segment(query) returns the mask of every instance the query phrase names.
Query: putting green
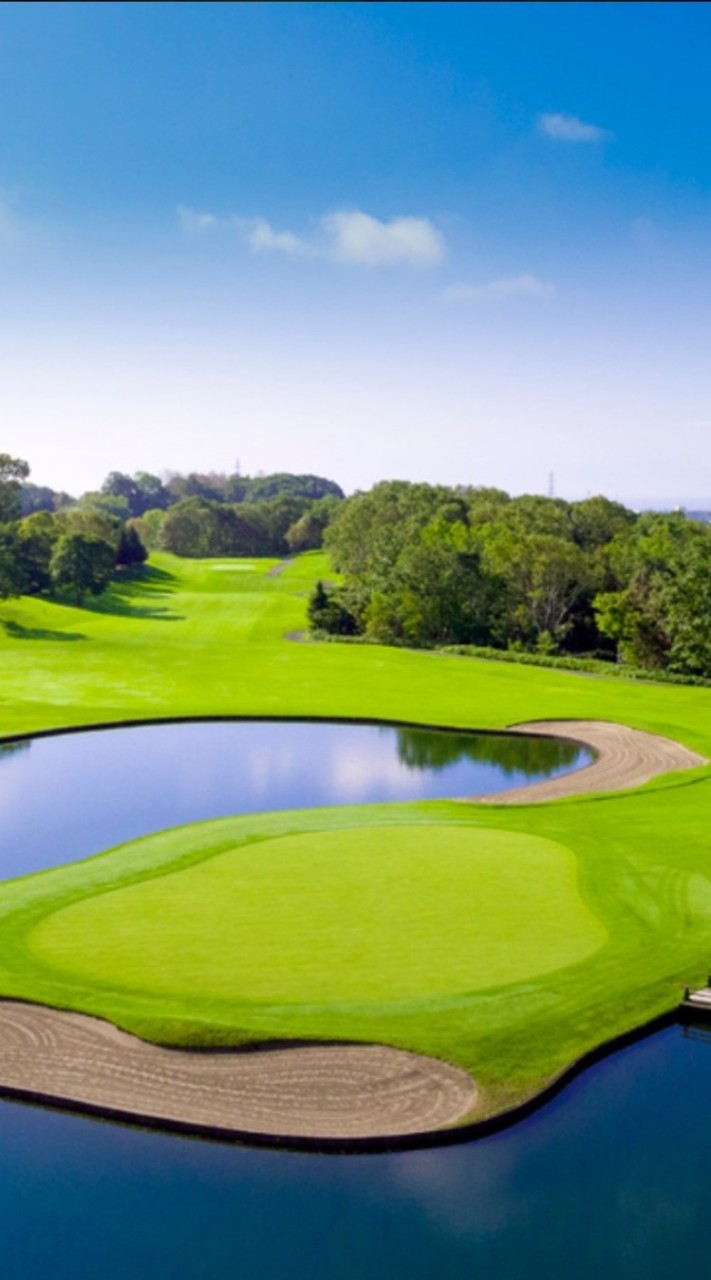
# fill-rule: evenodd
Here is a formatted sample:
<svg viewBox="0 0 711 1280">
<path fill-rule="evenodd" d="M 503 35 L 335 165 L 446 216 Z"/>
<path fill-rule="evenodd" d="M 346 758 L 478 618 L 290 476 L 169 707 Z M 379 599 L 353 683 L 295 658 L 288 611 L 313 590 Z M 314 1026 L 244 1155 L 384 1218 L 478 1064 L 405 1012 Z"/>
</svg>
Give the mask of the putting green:
<svg viewBox="0 0 711 1280">
<path fill-rule="evenodd" d="M 359 1004 L 465 993 L 532 978 L 580 962 L 604 943 L 607 932 L 579 895 L 576 857 L 563 845 L 538 836 L 471 826 L 435 824 L 343 829 L 283 836 L 228 850 L 188 867 L 83 899 L 44 918 L 28 935 L 29 950 L 43 964 L 95 983 L 128 990 L 183 997 L 288 1004 Z M 196 848 L 211 830 L 209 825 L 193 827 Z M 176 846 L 185 847 L 186 828 L 175 831 Z"/>
</svg>

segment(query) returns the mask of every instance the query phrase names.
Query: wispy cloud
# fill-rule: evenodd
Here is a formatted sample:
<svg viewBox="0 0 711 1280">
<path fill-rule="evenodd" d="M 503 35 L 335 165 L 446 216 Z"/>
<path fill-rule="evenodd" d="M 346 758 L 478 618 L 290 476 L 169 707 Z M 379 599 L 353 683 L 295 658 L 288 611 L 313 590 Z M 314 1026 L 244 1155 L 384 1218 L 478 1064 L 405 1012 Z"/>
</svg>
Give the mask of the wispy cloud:
<svg viewBox="0 0 711 1280">
<path fill-rule="evenodd" d="M 584 122 L 574 115 L 563 113 L 543 113 L 538 118 L 538 128 L 540 133 L 554 140 L 577 143 L 599 142 L 612 139 L 612 135 L 608 130 L 593 124 Z"/>
<path fill-rule="evenodd" d="M 218 226 L 218 220 L 213 214 L 205 212 L 200 212 L 188 207 L 182 205 L 178 207 L 178 216 L 181 227 L 186 233 L 196 233 Z"/>
<path fill-rule="evenodd" d="M 256 252 L 278 252 L 294 255 L 304 255 L 310 252 L 309 245 L 301 238 L 289 231 L 276 232 L 266 219 L 260 218 L 247 220 L 233 219 L 232 225 L 238 227 L 244 231 L 248 243 L 251 249 Z"/>
<path fill-rule="evenodd" d="M 441 261 L 445 255 L 445 245 L 442 235 L 428 219 L 413 217 L 397 217 L 385 222 L 360 211 L 354 211 L 332 213 L 321 220 L 321 224 L 331 241 L 331 255 L 343 261 L 371 265 L 398 263 L 421 266 L 431 266 Z"/>
<path fill-rule="evenodd" d="M 443 260 L 446 252 L 445 241 L 440 231 L 426 218 L 402 216 L 383 221 L 360 210 L 341 210 L 319 217 L 312 236 L 299 235 L 288 229 L 278 231 L 263 217 L 247 218 L 236 216 L 220 218 L 213 214 L 180 207 L 178 214 L 183 231 L 193 234 L 221 228 L 231 228 L 241 234 L 254 253 L 280 253 L 292 256 L 312 257 L 368 266 L 390 265 L 433 266 Z"/>
<path fill-rule="evenodd" d="M 520 297 L 543 298 L 551 296 L 554 292 L 554 287 L 551 282 L 543 280 L 531 274 L 525 274 L 514 277 L 493 279 L 479 284 L 454 283 L 443 290 L 443 295 L 446 299 L 456 301 L 504 299 Z"/>
</svg>

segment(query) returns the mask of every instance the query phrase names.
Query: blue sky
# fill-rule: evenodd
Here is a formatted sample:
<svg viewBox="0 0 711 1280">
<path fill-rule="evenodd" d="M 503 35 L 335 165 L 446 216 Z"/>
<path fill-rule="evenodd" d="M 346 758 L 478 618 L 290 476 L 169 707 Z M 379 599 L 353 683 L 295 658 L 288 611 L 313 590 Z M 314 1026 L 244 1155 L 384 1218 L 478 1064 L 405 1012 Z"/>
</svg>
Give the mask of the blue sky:
<svg viewBox="0 0 711 1280">
<path fill-rule="evenodd" d="M 546 490 L 550 471 L 563 497 L 602 491 L 634 502 L 711 500 L 707 442 L 711 433 L 711 80 L 707 73 L 711 5 L 676 3 L 382 3 L 0 4 L 0 411 L 4 428 L 0 449 L 28 458 L 35 480 L 76 491 L 98 485 L 109 469 L 292 470 L 330 474 L 350 490 L 390 477 L 499 485 L 513 492 Z"/>
</svg>

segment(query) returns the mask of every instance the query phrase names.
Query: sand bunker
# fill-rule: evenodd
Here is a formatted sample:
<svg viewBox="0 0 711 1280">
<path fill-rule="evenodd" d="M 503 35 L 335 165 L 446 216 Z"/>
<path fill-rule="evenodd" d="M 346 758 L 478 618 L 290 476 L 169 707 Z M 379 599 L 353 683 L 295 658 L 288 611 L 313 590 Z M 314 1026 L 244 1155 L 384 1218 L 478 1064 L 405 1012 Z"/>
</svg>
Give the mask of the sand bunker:
<svg viewBox="0 0 711 1280">
<path fill-rule="evenodd" d="M 465 1071 L 431 1058 L 382 1046 L 331 1044 L 219 1052 L 191 1052 L 157 1047 L 135 1038 L 98 1019 L 15 1001 L 0 1001 L 0 1092 L 119 1117 L 224 1136 L 348 1141 L 422 1134 L 448 1127 L 472 1110 L 477 1097 L 476 1087 Z"/>
<path fill-rule="evenodd" d="M 474 799 L 489 804 L 545 802 L 562 797 L 611 790 L 622 790 L 639 786 L 653 778 L 669 772 L 698 767 L 709 763 L 706 759 L 673 740 L 619 724 L 597 721 L 570 720 L 529 722 L 509 727 L 513 732 L 542 734 L 576 741 L 595 750 L 597 759 L 583 768 L 560 777 Z"/>
</svg>

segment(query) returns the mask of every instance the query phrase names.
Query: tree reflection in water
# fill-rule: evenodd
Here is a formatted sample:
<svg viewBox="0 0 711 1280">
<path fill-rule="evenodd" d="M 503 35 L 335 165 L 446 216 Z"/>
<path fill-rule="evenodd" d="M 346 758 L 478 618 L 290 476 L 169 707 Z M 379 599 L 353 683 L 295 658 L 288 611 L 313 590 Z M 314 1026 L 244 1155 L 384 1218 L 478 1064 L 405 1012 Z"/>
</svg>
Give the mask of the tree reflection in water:
<svg viewBox="0 0 711 1280">
<path fill-rule="evenodd" d="M 590 755 L 582 746 L 557 739 L 519 735 L 478 734 L 435 731 L 401 727 L 397 729 L 398 760 L 409 768 L 439 771 L 464 760 L 497 765 L 507 776 L 516 773 L 531 777 L 582 764 Z"/>
<path fill-rule="evenodd" d="M 31 741 L 26 739 L 24 740 L 5 742 L 0 742 L 0 763 L 4 760 L 20 752 L 28 751 L 31 745 Z"/>
</svg>

